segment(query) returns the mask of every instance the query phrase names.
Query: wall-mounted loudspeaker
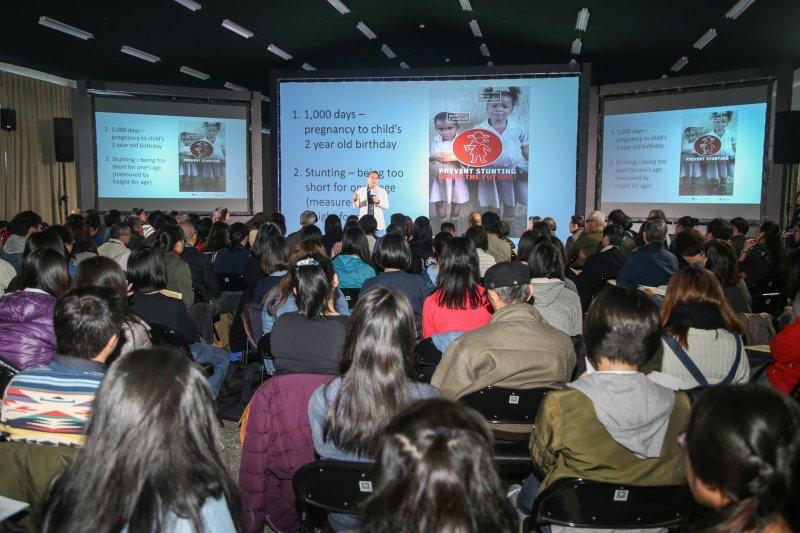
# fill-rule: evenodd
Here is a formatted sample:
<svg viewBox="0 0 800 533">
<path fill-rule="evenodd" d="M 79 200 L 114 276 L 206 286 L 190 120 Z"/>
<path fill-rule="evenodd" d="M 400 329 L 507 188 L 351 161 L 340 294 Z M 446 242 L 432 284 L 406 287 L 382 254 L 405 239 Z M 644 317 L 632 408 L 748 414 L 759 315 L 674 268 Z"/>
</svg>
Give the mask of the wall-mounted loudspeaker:
<svg viewBox="0 0 800 533">
<path fill-rule="evenodd" d="M 53 119 L 56 162 L 74 162 L 72 118 L 55 118 Z"/>
<path fill-rule="evenodd" d="M 16 119 L 16 110 L 8 108 L 4 108 L 0 110 L 0 128 L 6 131 L 12 131 L 16 130 L 17 126 Z"/>
<path fill-rule="evenodd" d="M 785 111 L 776 113 L 776 117 L 774 143 L 774 162 L 780 164 L 795 164 L 800 163 L 800 111 Z"/>
</svg>

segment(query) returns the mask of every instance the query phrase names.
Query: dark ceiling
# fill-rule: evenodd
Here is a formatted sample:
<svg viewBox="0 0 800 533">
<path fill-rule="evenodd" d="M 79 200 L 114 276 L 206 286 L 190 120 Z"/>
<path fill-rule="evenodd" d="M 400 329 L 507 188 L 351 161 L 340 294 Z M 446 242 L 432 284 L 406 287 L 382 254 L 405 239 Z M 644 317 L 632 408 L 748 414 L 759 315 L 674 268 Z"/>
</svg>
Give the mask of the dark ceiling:
<svg viewBox="0 0 800 533">
<path fill-rule="evenodd" d="M 561 64 L 569 62 L 571 42 L 580 35 L 584 43 L 578 61 L 592 63 L 592 85 L 660 78 L 684 54 L 690 60 L 680 76 L 781 64 L 800 66 L 800 0 L 757 0 L 734 21 L 724 16 L 737 0 L 470 0 L 474 11 L 464 11 L 458 0 L 342 0 L 352 12 L 342 15 L 325 0 L 197 0 L 203 7 L 195 13 L 172 0 L 106 1 L 54 1 L 4 0 L 2 12 L 3 30 L 0 34 L 0 61 L 75 79 L 221 88 L 227 82 L 267 93 L 270 70 L 298 70 L 305 62 L 321 70 L 397 68 L 402 60 L 412 67 L 473 67 L 486 65 Z M 39 16 L 46 16 L 92 33 L 95 37 L 86 41 L 38 25 Z M 124 44 L 160 57 L 161 61 L 154 64 L 120 53 Z M 229 19 L 255 33 L 248 40 L 220 26 L 223 19 Z M 700 52 L 691 45 L 710 28 L 715 28 L 719 35 Z M 581 34 L 575 28 L 578 11 L 585 6 L 591 13 L 587 30 Z M 204 82 L 178 72 L 184 65 L 211 75 Z M 271 42 L 293 55 L 292 60 L 283 60 L 266 49 Z M 378 36 L 370 41 L 355 26 L 363 20 Z M 468 23 L 476 19 L 484 37 L 474 37 Z M 380 49 L 386 43 L 398 56 L 390 60 Z M 478 47 L 485 42 L 492 57 L 484 57 Z"/>
</svg>

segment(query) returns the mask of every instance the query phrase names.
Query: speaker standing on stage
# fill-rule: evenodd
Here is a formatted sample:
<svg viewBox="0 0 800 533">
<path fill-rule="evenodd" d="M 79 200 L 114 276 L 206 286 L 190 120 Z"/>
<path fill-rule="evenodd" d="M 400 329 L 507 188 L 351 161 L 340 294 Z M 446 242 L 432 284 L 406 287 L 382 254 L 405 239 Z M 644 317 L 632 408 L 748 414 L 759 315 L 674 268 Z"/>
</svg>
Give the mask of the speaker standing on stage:
<svg viewBox="0 0 800 533">
<path fill-rule="evenodd" d="M 359 188 L 353 195 L 353 207 L 359 209 L 359 217 L 368 214 L 373 215 L 377 222 L 377 230 L 382 233 L 385 229 L 384 211 L 389 209 L 389 202 L 387 192 L 383 188 L 378 186 L 379 175 L 377 171 L 370 171 L 367 177 L 367 186 Z"/>
</svg>

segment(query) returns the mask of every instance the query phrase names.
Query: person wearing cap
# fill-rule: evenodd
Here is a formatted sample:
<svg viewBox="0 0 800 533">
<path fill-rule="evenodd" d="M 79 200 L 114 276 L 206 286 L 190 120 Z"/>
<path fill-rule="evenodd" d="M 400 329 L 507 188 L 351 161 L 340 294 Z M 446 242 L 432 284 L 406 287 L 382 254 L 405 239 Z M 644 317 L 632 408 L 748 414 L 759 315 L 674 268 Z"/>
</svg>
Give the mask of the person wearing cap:
<svg viewBox="0 0 800 533">
<path fill-rule="evenodd" d="M 506 261 L 489 267 L 484 278 L 487 298 L 495 311 L 487 325 L 462 335 L 451 343 L 432 377 L 431 384 L 439 390 L 444 398 L 456 399 L 491 385 L 511 389 L 552 388 L 562 389 L 569 380 L 576 363 L 576 356 L 569 336 L 547 324 L 538 311 L 528 303 L 534 291 L 526 265 L 518 262 Z M 498 427 L 502 431 L 529 432 L 531 425 Z"/>
</svg>

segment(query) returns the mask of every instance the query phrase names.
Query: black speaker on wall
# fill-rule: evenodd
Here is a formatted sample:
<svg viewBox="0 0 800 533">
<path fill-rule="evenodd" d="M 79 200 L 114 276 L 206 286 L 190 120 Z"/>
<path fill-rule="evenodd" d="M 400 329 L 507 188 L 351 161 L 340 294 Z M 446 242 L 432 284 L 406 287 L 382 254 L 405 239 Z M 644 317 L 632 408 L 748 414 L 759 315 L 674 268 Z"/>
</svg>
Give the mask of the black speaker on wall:
<svg viewBox="0 0 800 533">
<path fill-rule="evenodd" d="M 17 126 L 16 119 L 16 110 L 8 108 L 4 108 L 0 110 L 0 128 L 7 131 L 12 131 L 16 130 Z"/>
<path fill-rule="evenodd" d="M 72 118 L 53 118 L 54 131 L 55 153 L 57 162 L 74 162 Z"/>
<path fill-rule="evenodd" d="M 785 111 L 776 113 L 775 133 L 774 142 L 774 162 L 780 164 L 793 164 L 800 163 L 800 111 Z"/>
</svg>

